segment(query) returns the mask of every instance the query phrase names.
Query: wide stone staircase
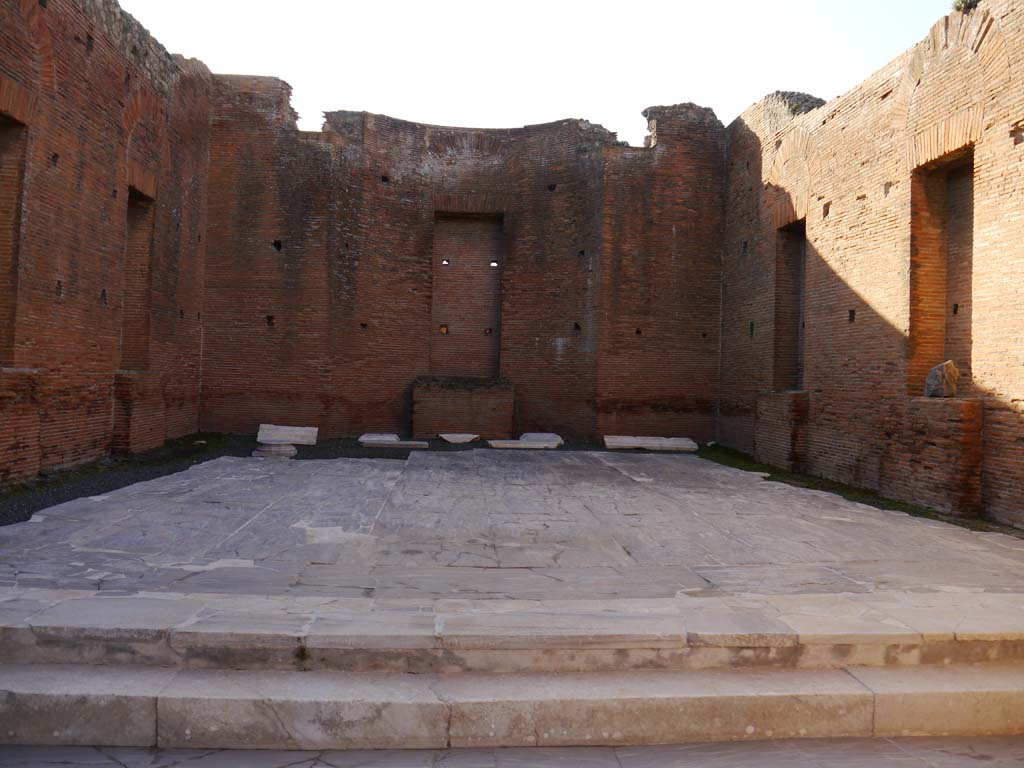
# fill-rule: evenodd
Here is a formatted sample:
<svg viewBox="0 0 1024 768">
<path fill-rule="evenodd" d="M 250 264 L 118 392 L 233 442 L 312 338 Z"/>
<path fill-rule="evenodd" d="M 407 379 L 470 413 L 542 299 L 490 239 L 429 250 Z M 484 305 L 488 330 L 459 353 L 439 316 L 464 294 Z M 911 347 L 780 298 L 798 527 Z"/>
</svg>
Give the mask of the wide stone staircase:
<svg viewBox="0 0 1024 768">
<path fill-rule="evenodd" d="M 1024 733 L 1024 598 L 1021 594 L 902 592 L 558 601 L 348 599 L 162 593 L 125 595 L 23 588 L 0 590 L 0 742 L 17 744 L 296 749 L 343 749 L 611 745 L 803 738 L 929 735 L 1003 735 Z"/>
</svg>

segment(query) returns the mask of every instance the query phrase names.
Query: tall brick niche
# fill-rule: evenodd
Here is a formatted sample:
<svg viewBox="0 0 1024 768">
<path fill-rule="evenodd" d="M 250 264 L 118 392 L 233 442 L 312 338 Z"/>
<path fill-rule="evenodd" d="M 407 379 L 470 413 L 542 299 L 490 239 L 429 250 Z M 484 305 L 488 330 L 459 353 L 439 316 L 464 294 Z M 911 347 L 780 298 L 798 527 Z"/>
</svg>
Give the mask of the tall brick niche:
<svg viewBox="0 0 1024 768">
<path fill-rule="evenodd" d="M 502 216 L 438 214 L 434 219 L 431 292 L 432 298 L 432 323 L 430 347 L 430 373 L 435 376 L 494 378 L 500 371 L 502 226 Z"/>
<path fill-rule="evenodd" d="M 319 426 L 324 437 L 386 431 L 548 431 L 589 439 L 611 434 L 685 435 L 741 448 L 768 460 L 965 514 L 978 512 L 1024 525 L 1024 283 L 1024 95 L 1017 63 L 1024 58 L 1023 0 L 989 0 L 938 21 L 923 41 L 831 103 L 790 91 L 770 94 L 725 128 L 710 110 L 689 103 L 649 108 L 646 146 L 626 147 L 611 132 L 580 119 L 499 131 L 429 126 L 361 112 L 329 112 L 321 132 L 298 131 L 288 85 L 273 77 L 214 76 L 199 62 L 170 55 L 112 0 L 0 1 L 0 426 L 0 482 L 101 457 L 114 450 L 141 451 L 198 429 L 249 433 L 268 420 Z M 938 404 L 919 398 L 927 369 L 949 357 L 964 371 L 962 397 Z"/>
<path fill-rule="evenodd" d="M 21 205 L 28 131 L 26 126 L 8 116 L 0 114 L 0 366 L 12 366 L 18 287 L 18 261 Z"/>
<path fill-rule="evenodd" d="M 972 348 L 973 198 L 974 151 L 969 148 L 916 170 L 912 177 L 911 265 L 909 395 L 921 395 L 928 370 L 946 360 L 953 360 L 962 371 L 961 387 L 969 387 Z"/>
<path fill-rule="evenodd" d="M 804 346 L 804 302 L 807 247 L 806 220 L 800 220 L 778 230 L 776 250 L 774 308 L 774 354 L 773 369 L 774 389 L 779 392 L 803 389 Z"/>
</svg>

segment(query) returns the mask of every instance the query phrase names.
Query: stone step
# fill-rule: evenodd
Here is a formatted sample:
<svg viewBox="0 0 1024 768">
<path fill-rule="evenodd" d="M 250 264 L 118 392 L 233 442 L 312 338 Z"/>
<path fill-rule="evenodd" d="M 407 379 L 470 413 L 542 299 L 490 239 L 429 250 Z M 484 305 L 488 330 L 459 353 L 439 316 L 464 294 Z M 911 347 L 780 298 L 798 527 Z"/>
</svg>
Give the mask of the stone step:
<svg viewBox="0 0 1024 768">
<path fill-rule="evenodd" d="M 423 675 L 302 672 L 188 670 L 127 666 L 51 665 L 1 665 L 0 676 L 0 742 L 29 745 L 82 745 L 286 749 L 357 749 L 554 746 L 604 746 L 776 739 L 960 735 L 1018 735 L 1024 733 L 1024 665 L 968 665 L 904 668 L 674 672 L 622 672 L 567 675 Z"/>
<path fill-rule="evenodd" d="M 100 593 L 24 589 L 0 591 L 0 659 L 13 664 L 123 664 L 200 669 L 220 668 L 441 674 L 456 673 L 565 673 L 662 669 L 679 671 L 730 668 L 837 669 L 854 666 L 870 667 L 1024 662 L 1024 604 L 1018 595 L 862 595 L 765 596 L 755 599 L 719 598 L 583 601 L 420 601 L 236 596 L 204 594 L 151 594 L 107 596 Z"/>
</svg>

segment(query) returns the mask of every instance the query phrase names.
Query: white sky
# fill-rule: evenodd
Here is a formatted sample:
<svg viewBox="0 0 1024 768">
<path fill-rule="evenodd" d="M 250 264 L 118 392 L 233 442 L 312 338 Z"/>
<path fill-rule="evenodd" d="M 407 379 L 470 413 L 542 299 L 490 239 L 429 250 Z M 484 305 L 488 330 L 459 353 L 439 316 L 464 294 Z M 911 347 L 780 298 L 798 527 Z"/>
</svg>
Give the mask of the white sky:
<svg viewBox="0 0 1024 768">
<path fill-rule="evenodd" d="M 279 76 L 294 86 L 293 101 L 304 130 L 320 130 L 323 110 L 365 110 L 424 123 L 478 127 L 513 127 L 568 118 L 585 118 L 616 132 L 631 144 L 641 144 L 647 128 L 640 112 L 648 106 L 692 101 L 712 108 L 725 124 L 771 90 L 800 90 L 829 100 L 847 90 L 925 36 L 932 23 L 950 10 L 951 0 L 689 0 L 605 3 L 600 0 L 510 0 L 500 4 L 483 0 L 291 0 L 119 0 L 168 50 L 203 60 L 214 72 Z"/>
</svg>

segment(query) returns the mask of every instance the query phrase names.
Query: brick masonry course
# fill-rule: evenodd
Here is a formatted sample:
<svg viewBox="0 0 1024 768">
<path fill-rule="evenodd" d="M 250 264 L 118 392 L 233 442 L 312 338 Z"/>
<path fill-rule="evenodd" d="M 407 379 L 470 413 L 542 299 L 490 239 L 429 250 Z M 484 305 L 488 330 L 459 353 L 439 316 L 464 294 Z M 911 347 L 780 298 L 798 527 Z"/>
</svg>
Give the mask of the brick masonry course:
<svg viewBox="0 0 1024 768">
<path fill-rule="evenodd" d="M 649 108 L 647 146 L 627 148 L 601 127 L 579 119 L 498 131 L 428 126 L 361 112 L 328 112 L 321 132 L 298 131 L 287 84 L 275 78 L 213 75 L 199 62 L 171 55 L 112 0 L 0 1 L 0 483 L 126 451 L 142 451 L 197 430 L 251 433 L 263 422 L 314 425 L 324 438 L 375 432 L 461 431 L 461 414 L 492 414 L 470 430 L 499 434 L 549 430 L 575 439 L 617 434 L 712 438 L 770 461 L 946 510 L 1024 524 L 1024 304 L 1020 279 L 1024 94 L 1016 80 L 1024 50 L 1024 7 L 1019 0 L 984 0 L 973 12 L 941 18 L 922 42 L 831 103 L 795 93 L 772 93 L 725 128 L 710 110 L 690 104 Z M 951 357 L 964 374 L 956 403 L 921 403 L 924 372 Z M 500 378 L 512 387 L 512 405 L 485 388 L 422 390 L 417 425 L 413 382 L 423 376 Z"/>
</svg>

